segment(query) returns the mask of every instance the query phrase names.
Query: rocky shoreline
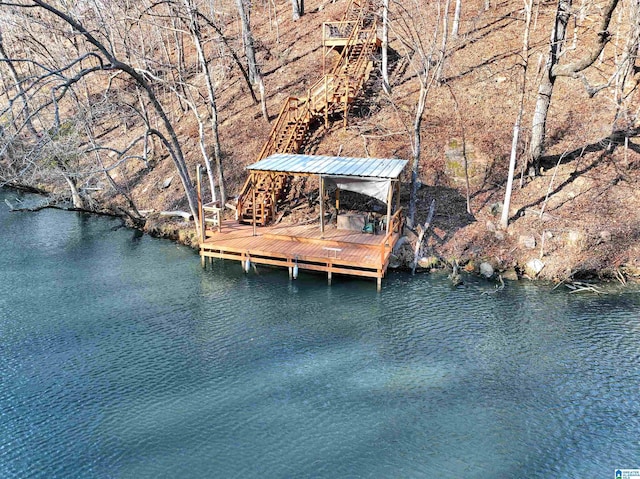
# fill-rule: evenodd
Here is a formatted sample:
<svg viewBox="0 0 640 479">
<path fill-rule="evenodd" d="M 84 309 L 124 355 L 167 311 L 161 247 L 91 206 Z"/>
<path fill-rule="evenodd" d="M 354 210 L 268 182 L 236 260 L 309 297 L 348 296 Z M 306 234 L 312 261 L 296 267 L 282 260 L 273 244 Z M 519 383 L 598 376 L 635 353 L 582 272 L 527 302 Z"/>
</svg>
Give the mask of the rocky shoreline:
<svg viewBox="0 0 640 479">
<path fill-rule="evenodd" d="M 541 259 L 534 257 L 527 261 L 515 259 L 508 263 L 499 260 L 488 253 L 478 249 L 472 255 L 448 258 L 440 254 L 428 254 L 418 257 L 416 273 L 427 273 L 433 271 L 447 271 L 455 275 L 457 271 L 475 275 L 491 281 L 512 280 L 549 281 L 555 283 L 589 280 L 599 282 L 619 282 L 623 284 L 640 281 L 640 268 L 628 266 L 618 267 L 606 267 L 598 270 L 588 269 L 580 269 L 579 265 L 573 265 L 572 275 L 565 277 L 550 276 L 543 274 L 546 267 L 557 272 L 559 265 L 553 263 L 554 259 L 548 258 Z M 198 239 L 192 225 L 185 221 L 175 221 L 154 215 L 148 219 L 143 231 L 151 236 L 171 240 L 198 250 Z M 415 235 L 408 231 L 394 252 L 389 268 L 408 271 L 412 270 L 414 259 Z M 534 239 L 527 237 L 517 239 L 526 248 L 532 249 Z"/>
<path fill-rule="evenodd" d="M 432 238 L 423 245 L 415 266 L 416 272 L 449 271 L 454 282 L 458 272 L 473 274 L 491 281 L 514 280 L 539 280 L 560 283 L 586 280 L 600 282 L 618 282 L 622 284 L 640 281 L 640 265 L 633 263 L 617 264 L 603 264 L 597 248 L 589 249 L 589 245 L 612 245 L 616 239 L 612 232 L 603 230 L 589 236 L 579 231 L 568 229 L 561 236 L 546 230 L 542 235 L 524 234 L 521 227 L 505 231 L 497 228 L 494 221 L 488 218 L 482 226 L 480 220 L 460 229 L 445 242 L 438 244 L 437 239 L 442 232 L 436 228 L 426 236 Z M 193 223 L 182 218 L 177 219 L 151 212 L 147 215 L 143 224 L 136 224 L 118 208 L 112 205 L 103 206 L 90 210 L 79 210 L 66 204 L 59 198 L 38 208 L 22 208 L 29 211 L 50 207 L 118 217 L 129 227 L 137 229 L 153 237 L 167 239 L 189 247 L 197 251 L 199 246 Z M 389 269 L 414 270 L 415 250 L 417 236 L 411 229 L 405 227 L 405 234 L 394 250 Z M 43 195 L 45 191 L 21 185 L 10 185 L 14 190 Z"/>
</svg>

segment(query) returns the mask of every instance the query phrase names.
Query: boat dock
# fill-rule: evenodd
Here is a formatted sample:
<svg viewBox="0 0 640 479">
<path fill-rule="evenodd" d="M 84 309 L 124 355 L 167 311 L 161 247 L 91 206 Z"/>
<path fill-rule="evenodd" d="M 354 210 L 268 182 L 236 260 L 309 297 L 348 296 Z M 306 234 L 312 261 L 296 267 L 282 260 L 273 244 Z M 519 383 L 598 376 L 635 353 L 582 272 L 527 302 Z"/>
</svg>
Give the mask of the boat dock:
<svg viewBox="0 0 640 479">
<path fill-rule="evenodd" d="M 401 235 L 404 221 L 399 199 L 399 176 L 408 161 L 398 159 L 360 158 L 302 155 L 314 128 L 323 121 L 328 129 L 330 119 L 340 115 L 346 128 L 349 108 L 362 92 L 373 68 L 374 53 L 380 46 L 375 13 L 370 0 L 350 0 L 342 19 L 337 22 L 325 22 L 322 27 L 323 64 L 322 75 L 302 97 L 287 97 L 256 163 L 247 167 L 249 175 L 236 200 L 236 221 L 222 220 L 222 209 L 227 201 L 203 202 L 201 172 L 198 167 L 198 231 L 200 235 L 200 252 L 203 266 L 213 258 L 238 260 L 247 272 L 252 264 L 287 267 L 291 278 L 295 279 L 300 269 L 326 273 L 330 284 L 333 274 L 376 278 L 379 291 L 393 249 Z M 319 179 L 320 212 L 317 224 L 275 225 L 278 210 L 284 205 L 291 179 L 296 176 L 313 176 Z M 386 217 L 371 222 L 372 212 L 361 212 L 353 222 L 340 213 L 340 191 L 350 191 L 374 198 L 386 207 Z M 336 224 L 326 224 L 324 208 L 328 193 L 334 193 Z"/>
<path fill-rule="evenodd" d="M 300 271 L 304 270 L 327 273 L 328 282 L 331 284 L 333 274 L 375 278 L 379 290 L 388 266 L 391 253 L 400 236 L 402 228 L 401 209 L 393 216 L 389 234 L 384 231 L 377 234 L 371 234 L 325 226 L 323 234 L 318 223 L 303 225 L 279 225 L 256 228 L 254 235 L 254 227 L 232 220 L 222 221 L 220 231 L 207 231 L 207 238 L 199 244 L 203 268 L 207 266 L 207 259 L 216 258 L 239 261 L 246 271 L 250 264 L 275 266 L 288 268 L 290 278 L 294 279 Z"/>
</svg>

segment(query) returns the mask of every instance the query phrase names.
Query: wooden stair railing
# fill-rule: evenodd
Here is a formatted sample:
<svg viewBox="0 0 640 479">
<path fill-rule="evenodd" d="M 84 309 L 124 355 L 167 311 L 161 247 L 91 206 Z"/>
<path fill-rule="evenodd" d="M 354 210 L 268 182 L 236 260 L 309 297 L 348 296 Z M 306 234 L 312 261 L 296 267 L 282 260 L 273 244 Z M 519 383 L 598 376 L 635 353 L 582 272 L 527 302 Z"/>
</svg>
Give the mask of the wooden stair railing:
<svg viewBox="0 0 640 479">
<path fill-rule="evenodd" d="M 342 111 L 346 127 L 348 108 L 358 94 L 369 77 L 372 67 L 371 55 L 378 44 L 375 21 L 369 11 L 369 0 L 351 0 L 341 22 L 330 22 L 323 24 L 323 46 L 325 42 L 326 29 L 335 28 L 338 35 L 346 41 L 330 73 L 326 74 L 310 87 L 305 98 L 290 97 L 285 100 L 268 138 L 259 155 L 257 161 L 264 159 L 274 153 L 300 153 L 309 137 L 311 123 L 323 117 L 327 125 L 329 115 Z M 238 221 L 251 224 L 255 220 L 258 225 L 265 225 L 273 219 L 278 201 L 282 200 L 290 179 L 287 175 L 252 172 L 240 192 L 236 213 Z M 252 188 L 255 192 L 255 206 Z"/>
</svg>

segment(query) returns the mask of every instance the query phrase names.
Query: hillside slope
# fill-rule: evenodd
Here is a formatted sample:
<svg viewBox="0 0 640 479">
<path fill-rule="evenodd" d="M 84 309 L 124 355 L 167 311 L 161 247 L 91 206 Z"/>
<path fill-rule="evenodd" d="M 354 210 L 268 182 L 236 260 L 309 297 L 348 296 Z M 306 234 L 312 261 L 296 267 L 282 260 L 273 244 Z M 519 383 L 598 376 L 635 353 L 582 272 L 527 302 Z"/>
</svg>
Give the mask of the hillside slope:
<svg viewBox="0 0 640 479">
<path fill-rule="evenodd" d="M 524 15 L 521 2 L 505 1 L 486 8 L 485 3 L 474 0 L 463 3 L 458 37 L 449 39 L 440 79 L 429 90 L 422 128 L 418 222 L 424 222 L 431 199 L 436 200 L 436 212 L 425 254 L 475 267 L 482 261 L 490 262 L 497 271 L 515 268 L 524 273 L 526 263 L 537 258 L 545 265 L 537 276 L 556 280 L 588 275 L 640 274 L 640 142 L 637 137 L 639 92 L 631 88 L 625 125 L 613 124 L 619 104 L 614 83 L 590 98 L 580 79 L 560 78 L 556 83 L 547 124 L 547 145 L 541 175 L 515 182 L 508 230 L 497 228 L 507 173 L 513 126 L 517 114 L 522 78 L 521 58 Z M 380 74 L 372 75 L 361 102 L 352 109 L 346 130 L 339 120 L 318 129 L 305 153 L 333 155 L 412 158 L 411 132 L 419 86 L 414 67 L 415 50 L 398 36 L 402 29 L 391 27 L 391 96 L 382 92 Z M 295 22 L 291 19 L 289 2 L 256 3 L 251 19 L 260 67 L 264 76 L 268 109 L 272 122 L 286 96 L 302 94 L 322 73 L 323 53 L 320 40 L 322 22 L 341 18 L 347 1 L 306 0 L 304 17 Z M 217 87 L 220 133 L 228 192 L 236 195 L 245 178 L 244 167 L 254 161 L 269 133 L 270 125 L 261 115 L 259 106 L 253 103 L 238 72 L 223 65 Z M 159 156 L 152 164 L 126 163 L 112 171 L 115 180 L 126 186 L 139 210 L 187 209 L 183 191 L 167 158 Z M 549 36 L 555 17 L 556 2 L 534 3 L 519 155 L 518 172 L 526 155 L 537 88 L 549 48 Z M 627 5 L 620 5 L 610 31 L 615 33 L 602 55 L 584 74 L 591 84 L 607 83 L 628 37 Z M 601 5 L 582 4 L 582 21 L 565 53 L 567 61 L 585 56 L 596 34 Z M 199 161 L 196 121 L 176 105 L 172 112 L 191 172 Z M 240 28 L 231 2 L 224 6 L 228 36 L 238 38 Z M 109 142 L 123 142 L 139 132 L 118 130 L 104 135 Z M 97 201 L 122 205 L 122 200 L 107 189 L 93 195 Z M 470 175 L 470 214 L 466 208 L 465 157 Z M 146 227 L 161 230 L 153 216 Z M 422 7 L 426 16 L 434 5 L 425 1 Z M 638 71 L 628 83 L 637 85 Z M 428 44 L 430 33 L 420 32 Z"/>
</svg>

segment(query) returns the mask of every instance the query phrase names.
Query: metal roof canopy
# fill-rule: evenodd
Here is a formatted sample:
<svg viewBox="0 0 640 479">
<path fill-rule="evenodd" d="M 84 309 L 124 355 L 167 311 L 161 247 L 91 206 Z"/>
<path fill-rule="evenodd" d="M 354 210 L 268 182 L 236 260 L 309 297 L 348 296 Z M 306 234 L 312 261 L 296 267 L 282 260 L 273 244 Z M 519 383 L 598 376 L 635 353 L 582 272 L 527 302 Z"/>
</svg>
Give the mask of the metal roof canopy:
<svg viewBox="0 0 640 479">
<path fill-rule="evenodd" d="M 390 180 L 397 179 L 407 163 L 408 160 L 323 156 L 277 153 L 247 167 L 248 170 L 307 175 L 317 174 L 323 176 L 356 177 L 366 179 L 386 179 Z"/>
<path fill-rule="evenodd" d="M 358 158 L 276 153 L 263 160 L 246 167 L 253 172 L 268 172 L 292 175 L 319 175 L 320 191 L 324 192 L 327 184 L 343 190 L 352 191 L 376 198 L 387 205 L 386 231 L 389 235 L 393 192 L 392 183 L 398 184 L 398 178 L 408 161 L 396 159 Z M 324 232 L 324 220 L 323 205 L 324 201 L 320 201 L 320 230 L 322 239 Z"/>
</svg>

